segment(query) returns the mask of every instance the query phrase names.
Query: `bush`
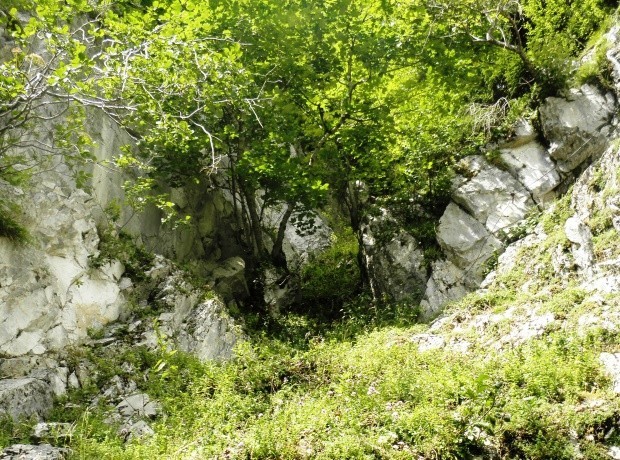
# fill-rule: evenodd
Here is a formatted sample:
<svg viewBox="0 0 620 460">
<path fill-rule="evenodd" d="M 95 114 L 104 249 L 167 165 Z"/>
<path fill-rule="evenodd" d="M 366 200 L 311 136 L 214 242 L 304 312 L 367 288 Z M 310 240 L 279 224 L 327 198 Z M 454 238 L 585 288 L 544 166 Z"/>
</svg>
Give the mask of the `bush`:
<svg viewBox="0 0 620 460">
<path fill-rule="evenodd" d="M 13 217 L 20 212 L 19 208 L 15 205 L 9 205 L 4 202 L 0 202 L 0 237 L 4 237 L 14 242 L 21 243 L 27 242 L 30 238 L 28 231 Z"/>
<path fill-rule="evenodd" d="M 300 276 L 300 305 L 306 309 L 312 308 L 316 314 L 330 316 L 337 312 L 344 302 L 352 298 L 360 291 L 360 273 L 357 261 L 358 243 L 351 231 L 335 237 L 331 247 L 311 257 L 309 261 L 302 269 Z"/>
<path fill-rule="evenodd" d="M 152 263 L 153 259 L 153 255 L 135 243 L 130 235 L 123 232 L 117 233 L 111 229 L 106 229 L 100 232 L 99 254 L 95 256 L 90 256 L 90 265 L 94 268 L 99 268 L 115 259 L 119 261 L 125 266 L 125 275 L 130 277 L 133 281 L 141 281 L 145 279 L 145 271 Z"/>
</svg>

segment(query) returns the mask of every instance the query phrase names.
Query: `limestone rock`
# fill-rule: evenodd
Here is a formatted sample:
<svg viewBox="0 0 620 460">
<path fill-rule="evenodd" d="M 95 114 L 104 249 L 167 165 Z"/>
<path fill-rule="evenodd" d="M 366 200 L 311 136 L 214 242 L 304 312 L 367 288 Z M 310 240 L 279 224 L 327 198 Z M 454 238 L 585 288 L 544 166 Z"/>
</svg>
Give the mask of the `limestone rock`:
<svg viewBox="0 0 620 460">
<path fill-rule="evenodd" d="M 521 118 L 517 120 L 514 126 L 514 135 L 507 139 L 502 140 L 499 145 L 501 149 L 513 149 L 532 142 L 536 139 L 538 134 L 531 123 L 527 119 Z"/>
<path fill-rule="evenodd" d="M 117 283 L 124 269 L 120 263 L 114 262 L 95 270 L 89 266 L 89 257 L 97 254 L 99 240 L 94 220 L 90 216 L 92 206 L 91 197 L 81 190 L 68 191 L 54 182 L 42 181 L 22 195 L 23 207 L 27 213 L 25 224 L 31 233 L 33 244 L 20 246 L 6 239 L 0 239 L 0 353 L 10 356 L 30 354 L 40 355 L 46 352 L 62 349 L 66 345 L 86 338 L 88 328 L 101 326 L 117 319 L 124 303 L 124 297 Z"/>
<path fill-rule="evenodd" d="M 286 261 L 289 270 L 294 271 L 299 269 L 302 265 L 306 263 L 310 255 L 316 252 L 326 248 L 331 244 L 331 238 L 332 231 L 324 220 L 319 214 L 314 213 L 309 216 L 313 223 L 313 228 L 311 232 L 307 231 L 300 222 L 295 219 L 295 213 L 290 219 L 285 229 L 285 237 L 282 246 Z M 280 221 L 285 209 L 280 206 L 265 208 L 263 218 L 266 226 L 273 230 L 274 233 L 277 232 Z M 267 246 L 274 245 L 268 236 L 266 237 Z"/>
<path fill-rule="evenodd" d="M 510 172 L 532 195 L 536 202 L 543 205 L 550 202 L 556 196 L 552 192 L 560 183 L 560 176 L 556 170 L 555 164 L 551 159 L 545 148 L 538 141 L 530 141 L 530 142 L 514 146 L 501 148 L 501 157 Z"/>
<path fill-rule="evenodd" d="M 465 285 L 464 271 L 449 261 L 435 261 L 432 265 L 432 274 L 428 281 L 425 292 L 424 297 L 420 305 L 421 309 L 421 316 L 423 320 L 428 320 L 435 316 L 441 311 L 441 307 L 450 301 L 459 299 L 465 296 L 470 291 Z"/>
<path fill-rule="evenodd" d="M 437 232 L 437 240 L 450 261 L 459 268 L 466 272 L 465 278 L 472 281 L 476 285 L 482 281 L 484 264 L 493 254 L 501 250 L 504 245 L 494 236 L 478 221 L 468 214 L 455 203 L 450 203 L 440 220 Z"/>
<path fill-rule="evenodd" d="M 235 323 L 225 312 L 224 306 L 218 299 L 209 299 L 194 308 L 181 326 L 177 336 L 178 345 L 180 349 L 193 354 L 202 360 L 220 360 L 232 358 L 233 349 L 239 339 L 239 334 L 235 332 Z"/>
<path fill-rule="evenodd" d="M 135 439 L 142 439 L 150 437 L 155 434 L 154 430 L 150 426 L 150 425 L 143 420 L 140 420 L 135 423 L 128 423 L 121 427 L 119 434 L 128 442 Z"/>
<path fill-rule="evenodd" d="M 43 439 L 52 438 L 56 439 L 63 438 L 67 439 L 70 438 L 73 432 L 73 425 L 68 423 L 48 423 L 42 422 L 35 425 L 32 436 L 39 440 Z"/>
<path fill-rule="evenodd" d="M 611 446 L 608 451 L 608 454 L 611 459 L 616 460 L 620 460 L 620 447 L 616 446 Z"/>
<path fill-rule="evenodd" d="M 609 213 L 612 218 L 612 223 L 617 222 L 620 215 L 620 158 L 617 147 L 610 146 L 603 154 L 599 161 L 589 166 L 576 181 L 571 198 L 571 206 L 582 221 L 587 224 L 599 213 Z"/>
<path fill-rule="evenodd" d="M 547 236 L 540 225 L 535 228 L 534 232 L 519 240 L 507 246 L 498 259 L 497 265 L 494 271 L 487 276 L 481 285 L 482 288 L 486 288 L 498 275 L 502 275 L 510 272 L 520 262 L 519 255 L 524 249 L 533 247 L 541 243 L 547 239 Z M 533 278 L 536 274 L 537 267 L 529 267 L 529 273 Z"/>
<path fill-rule="evenodd" d="M 590 230 L 578 217 L 574 216 L 567 219 L 564 229 L 567 238 L 572 244 L 572 252 L 576 265 L 582 269 L 587 271 L 592 267 L 594 259 L 592 241 L 592 235 Z"/>
<path fill-rule="evenodd" d="M 157 287 L 155 297 L 165 311 L 158 316 L 158 332 L 151 325 L 137 324 L 132 328 L 142 330 L 143 344 L 154 349 L 158 347 L 158 334 L 166 334 L 181 350 L 194 354 L 202 360 L 222 360 L 231 358 L 233 348 L 241 336 L 234 320 L 227 314 L 225 304 L 215 294 L 196 287 L 186 280 L 182 272 L 172 267 L 168 270 L 160 267 L 160 273 L 163 278 Z M 231 282 L 238 277 L 243 277 L 243 264 L 241 258 L 232 258 L 230 263 L 215 272 L 219 273 L 216 279 L 219 283 Z M 166 265 L 160 261 L 159 266 Z"/>
<path fill-rule="evenodd" d="M 48 444 L 32 445 L 17 444 L 5 448 L 0 454 L 0 460 L 62 460 L 69 457 L 69 449 L 54 447 Z"/>
<path fill-rule="evenodd" d="M 423 251 L 413 236 L 403 230 L 401 230 L 384 242 L 376 237 L 376 232 L 380 231 L 378 227 L 385 223 L 396 225 L 389 222 L 389 216 L 384 213 L 379 222 L 373 220 L 363 230 L 363 240 L 365 263 L 368 269 L 372 289 L 376 297 L 386 296 L 395 301 L 411 300 L 420 297 L 424 290 L 428 277 L 426 271 Z"/>
<path fill-rule="evenodd" d="M 117 410 L 125 417 L 133 417 L 133 416 L 154 418 L 161 410 L 161 406 L 156 401 L 151 401 L 149 395 L 142 393 L 126 397 L 116 406 Z"/>
<path fill-rule="evenodd" d="M 589 85 L 585 85 L 578 89 L 572 89 L 567 98 L 560 98 L 552 97 L 547 99 L 540 109 L 541 122 L 544 134 L 551 144 L 549 150 L 551 157 L 557 161 L 558 169 L 563 172 L 570 172 L 589 158 L 603 152 L 608 144 L 603 128 L 610 124 L 611 118 L 615 111 L 615 99 L 610 93 L 602 94 L 596 87 Z"/>
<path fill-rule="evenodd" d="M 215 283 L 214 288 L 226 301 L 240 298 L 245 299 L 249 294 L 245 278 L 245 261 L 240 257 L 230 257 L 217 266 L 211 275 Z"/>
<path fill-rule="evenodd" d="M 612 68 L 612 74 L 616 91 L 620 90 L 620 26 L 615 24 L 606 35 L 607 41 L 609 46 L 606 55 L 606 57 Z"/>
<path fill-rule="evenodd" d="M 23 378 L 19 379 L 10 379 L 0 380 L 0 415 L 5 414 L 15 419 L 34 416 L 40 418 L 44 416 L 51 410 L 53 402 L 53 395 L 52 390 L 49 385 L 41 380 L 33 378 Z"/>
<path fill-rule="evenodd" d="M 620 393 L 620 353 L 609 353 L 605 352 L 600 354 L 599 358 L 604 367 L 607 372 L 611 377 L 613 381 L 613 391 L 616 393 Z"/>
<path fill-rule="evenodd" d="M 516 224 L 524 218 L 528 210 L 534 206 L 530 193 L 515 179 L 508 173 L 490 164 L 481 156 L 470 156 L 458 162 L 462 174 L 454 180 L 452 197 L 454 201 L 460 205 L 485 226 L 488 231 L 495 234 L 501 231 L 508 233 L 511 227 Z"/>
</svg>

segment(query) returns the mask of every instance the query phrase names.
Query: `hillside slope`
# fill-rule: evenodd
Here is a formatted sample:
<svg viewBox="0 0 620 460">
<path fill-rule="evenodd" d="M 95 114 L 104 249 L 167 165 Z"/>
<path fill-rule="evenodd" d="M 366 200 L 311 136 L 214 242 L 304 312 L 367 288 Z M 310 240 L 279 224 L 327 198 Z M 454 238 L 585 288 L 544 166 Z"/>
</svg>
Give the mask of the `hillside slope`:
<svg viewBox="0 0 620 460">
<path fill-rule="evenodd" d="M 151 354 L 132 345 L 121 352 L 100 347 L 84 357 L 98 363 L 97 378 L 112 383 L 97 390 L 88 410 L 80 410 L 70 405 L 86 395 L 83 391 L 57 409 L 55 419 L 72 423 L 69 437 L 50 435 L 42 438 L 71 447 L 73 458 L 464 458 L 599 459 L 620 458 L 620 360 L 619 247 L 617 229 L 620 213 L 620 154 L 617 146 L 612 146 L 582 174 L 570 193 L 545 212 L 529 218 L 525 237 L 507 248 L 482 289 L 453 304 L 446 314 L 429 325 L 413 325 L 401 311 L 371 309 L 364 317 L 355 316 L 355 305 L 347 306 L 352 317 L 332 325 L 318 324 L 306 317 L 291 315 L 261 326 L 262 331 L 238 346 L 236 359 L 226 364 L 204 363 L 169 349 L 161 335 L 159 353 Z M 124 394 L 142 392 L 159 401 L 154 410 L 127 411 Z M 139 420 L 151 426 L 140 434 L 134 429 Z"/>
</svg>

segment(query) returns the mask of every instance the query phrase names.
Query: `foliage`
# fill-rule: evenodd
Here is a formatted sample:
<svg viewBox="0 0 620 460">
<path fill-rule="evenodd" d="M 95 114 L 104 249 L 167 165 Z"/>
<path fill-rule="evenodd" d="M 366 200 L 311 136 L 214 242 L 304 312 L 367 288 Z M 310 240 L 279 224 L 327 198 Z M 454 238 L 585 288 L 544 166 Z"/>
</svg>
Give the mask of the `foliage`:
<svg viewBox="0 0 620 460">
<path fill-rule="evenodd" d="M 300 296 L 299 303 L 302 309 L 315 309 L 315 314 L 329 316 L 336 314 L 344 302 L 353 298 L 359 290 L 360 277 L 357 262 L 357 254 L 358 246 L 354 236 L 349 230 L 346 234 L 334 236 L 332 244 L 329 248 L 318 254 L 311 255 L 309 261 L 302 267 L 300 277 Z"/>
<path fill-rule="evenodd" d="M 89 257 L 89 265 L 94 268 L 99 268 L 116 260 L 123 264 L 125 269 L 124 274 L 135 281 L 141 281 L 145 279 L 145 271 L 151 266 L 153 259 L 153 255 L 142 247 L 136 244 L 132 236 L 124 232 L 117 232 L 111 228 L 100 231 L 99 254 Z"/>
<path fill-rule="evenodd" d="M 420 352 L 410 338 L 417 330 L 387 327 L 358 335 L 354 343 L 343 336 L 305 334 L 307 347 L 300 350 L 274 338 L 255 338 L 255 344 L 243 343 L 237 350 L 237 357 L 231 363 L 199 363 L 179 353 L 169 356 L 171 373 L 162 380 L 157 373 L 151 373 L 144 389 L 164 402 L 166 416 L 154 422 L 156 437 L 123 445 L 102 423 L 96 408 L 80 416 L 71 445 L 77 457 L 143 458 L 172 455 L 182 449 L 189 455 L 261 458 L 355 458 L 367 456 L 375 458 L 466 458 L 480 454 L 512 458 L 574 458 L 575 450 L 567 433 L 572 432 L 594 452 L 603 453 L 602 437 L 591 443 L 582 439 L 611 422 L 620 409 L 612 398 L 607 405 L 585 413 L 580 407 L 592 398 L 606 397 L 607 379 L 600 373 L 592 340 L 559 333 L 500 354 L 462 355 L 439 351 Z"/>
<path fill-rule="evenodd" d="M 20 213 L 19 207 L 17 205 L 4 202 L 5 201 L 0 201 L 0 237 L 7 238 L 14 242 L 23 243 L 30 241 L 30 235 L 26 228 L 14 217 Z"/>
</svg>

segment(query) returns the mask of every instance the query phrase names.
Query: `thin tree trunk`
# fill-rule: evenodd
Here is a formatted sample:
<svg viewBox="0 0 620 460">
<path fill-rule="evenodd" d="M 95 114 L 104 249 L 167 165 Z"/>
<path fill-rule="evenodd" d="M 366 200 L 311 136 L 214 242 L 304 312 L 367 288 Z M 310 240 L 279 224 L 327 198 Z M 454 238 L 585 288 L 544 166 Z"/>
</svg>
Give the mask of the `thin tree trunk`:
<svg viewBox="0 0 620 460">
<path fill-rule="evenodd" d="M 291 216 L 294 211 L 294 206 L 290 204 L 286 204 L 286 209 L 280 221 L 275 241 L 272 249 L 271 256 L 272 263 L 278 268 L 283 268 L 287 274 L 289 270 L 283 250 L 283 244 L 286 228 Z"/>
</svg>

